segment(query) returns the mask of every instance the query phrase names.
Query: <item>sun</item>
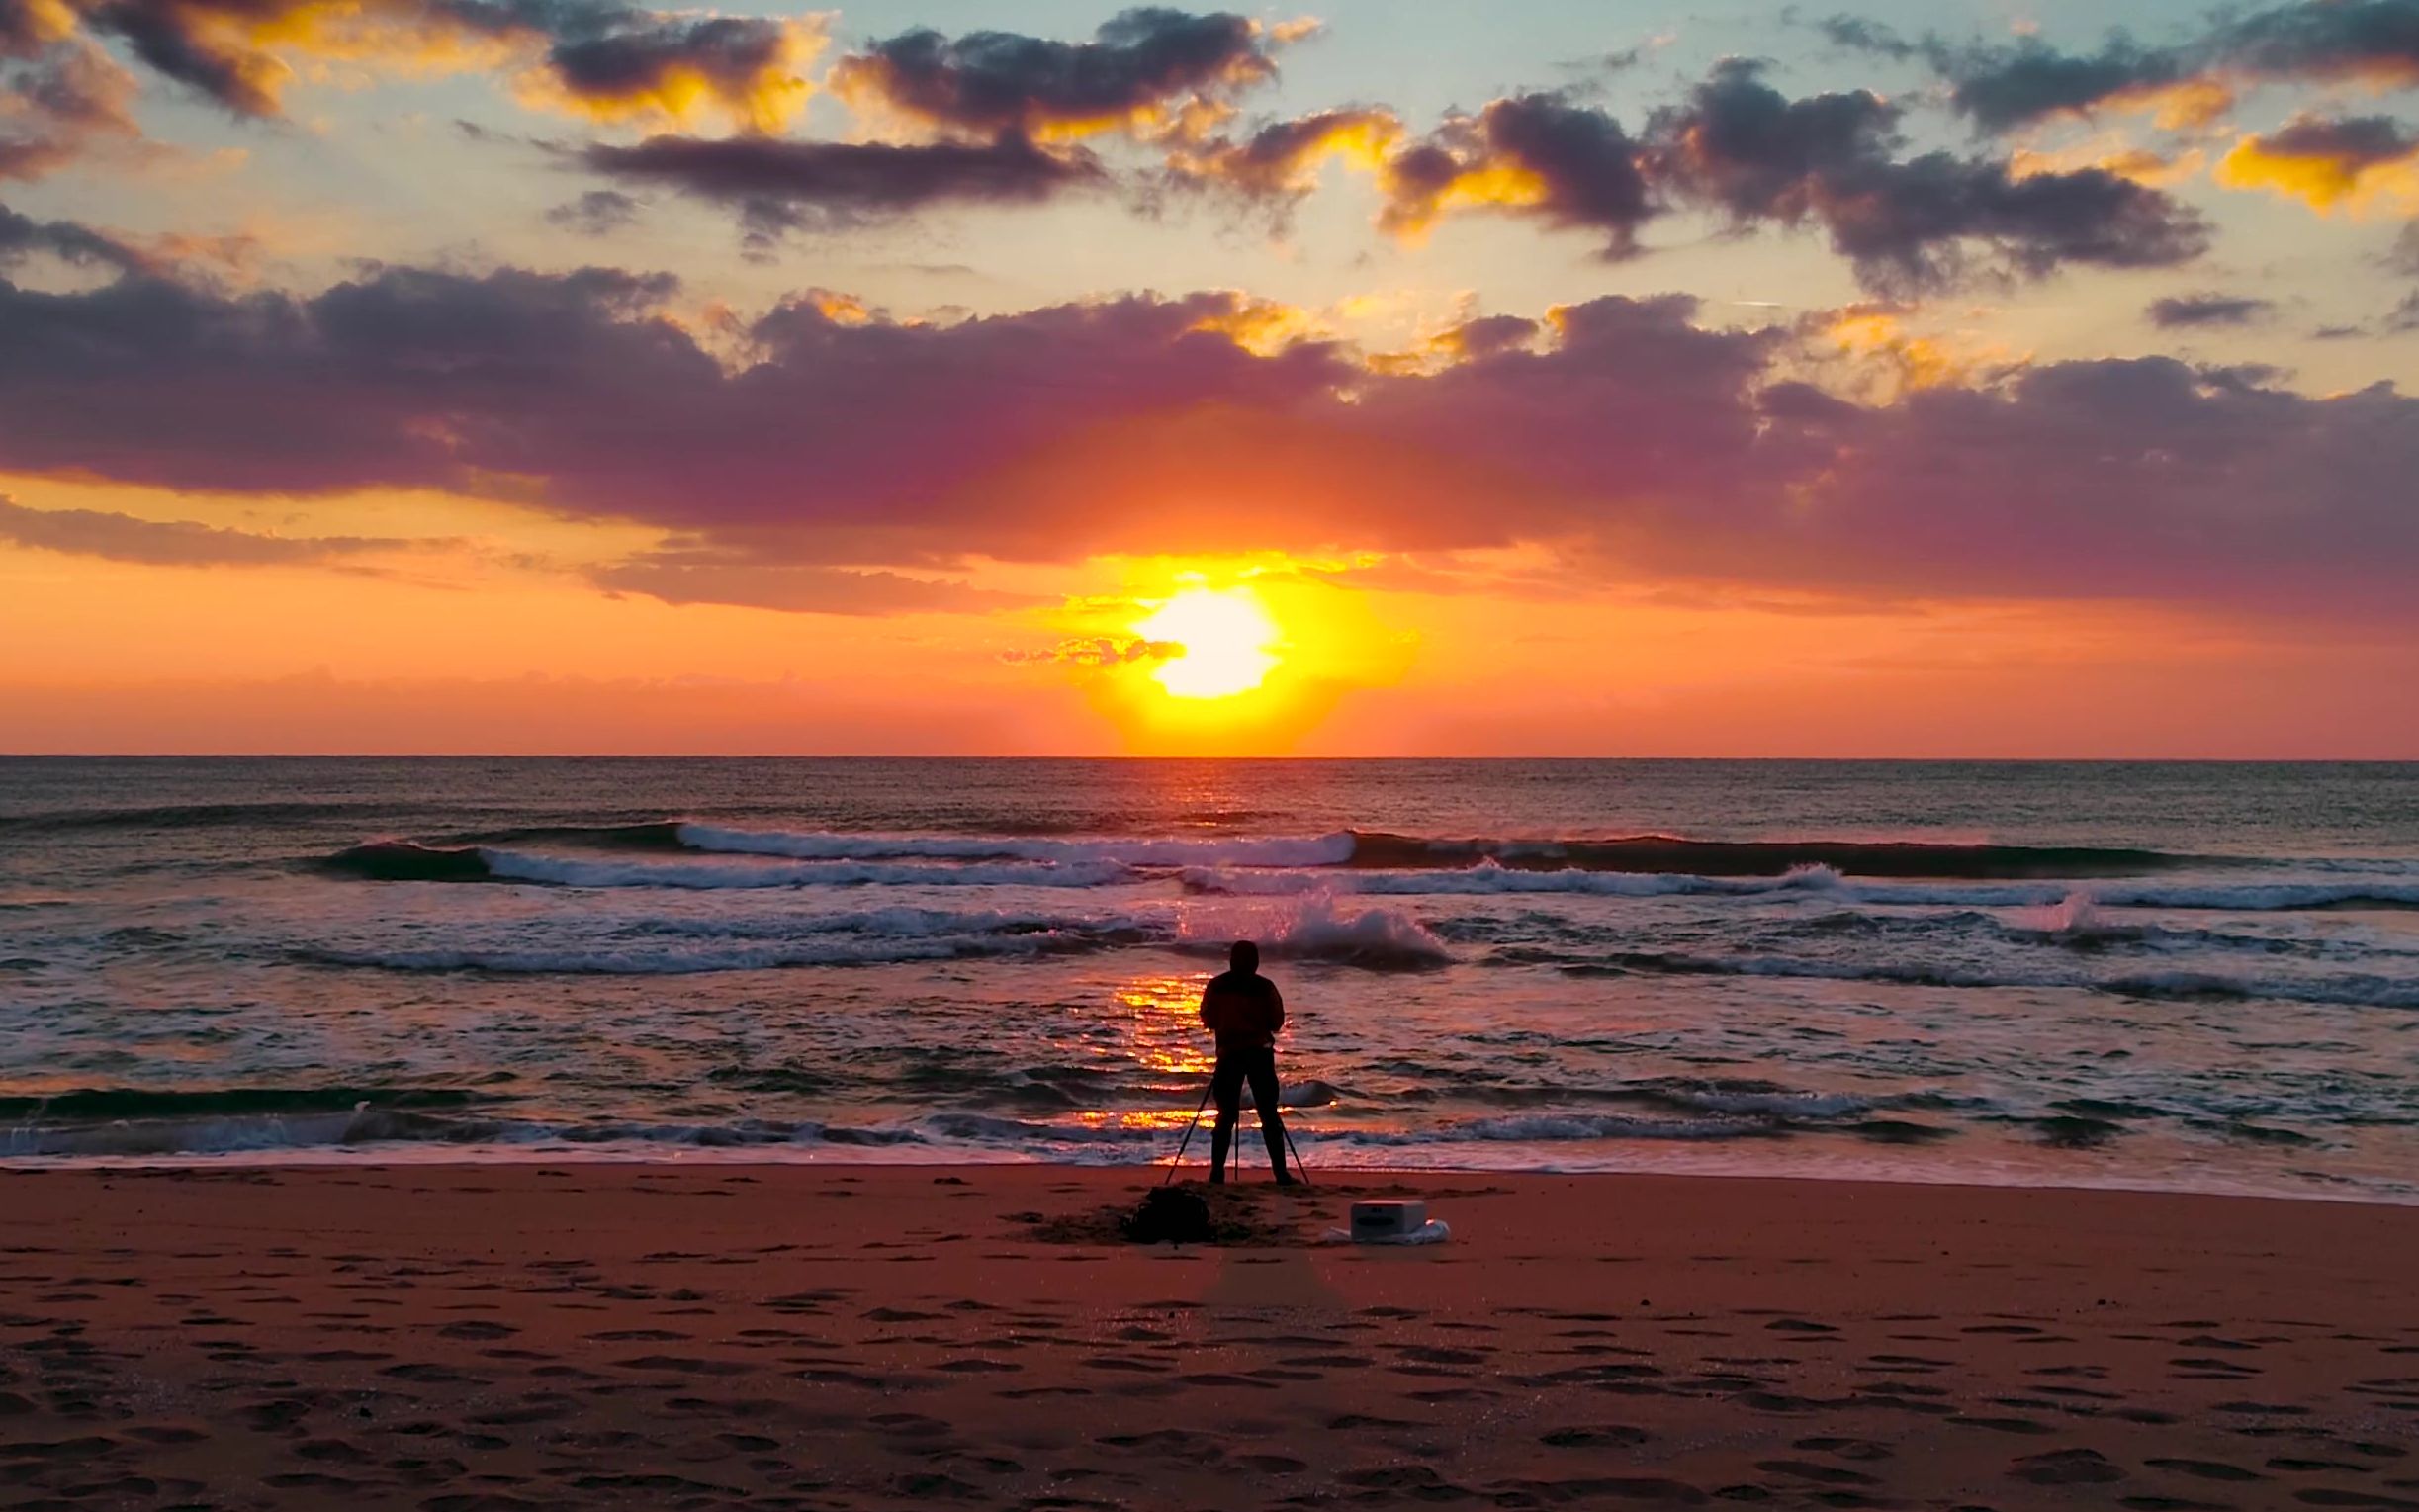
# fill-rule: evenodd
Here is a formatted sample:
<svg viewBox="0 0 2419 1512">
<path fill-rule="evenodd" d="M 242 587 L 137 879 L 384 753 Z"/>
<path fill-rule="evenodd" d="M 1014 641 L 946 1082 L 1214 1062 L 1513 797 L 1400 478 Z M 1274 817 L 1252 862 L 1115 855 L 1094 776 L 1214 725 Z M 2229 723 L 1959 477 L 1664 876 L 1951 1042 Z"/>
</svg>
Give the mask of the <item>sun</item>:
<svg viewBox="0 0 2419 1512">
<path fill-rule="evenodd" d="M 1282 633 L 1256 594 L 1246 587 L 1219 589 L 1189 587 L 1180 591 L 1132 629 L 1147 641 L 1177 645 L 1182 650 L 1160 662 L 1151 674 L 1171 696 L 1188 699 L 1216 699 L 1257 690 L 1280 660 L 1275 652 Z"/>
</svg>

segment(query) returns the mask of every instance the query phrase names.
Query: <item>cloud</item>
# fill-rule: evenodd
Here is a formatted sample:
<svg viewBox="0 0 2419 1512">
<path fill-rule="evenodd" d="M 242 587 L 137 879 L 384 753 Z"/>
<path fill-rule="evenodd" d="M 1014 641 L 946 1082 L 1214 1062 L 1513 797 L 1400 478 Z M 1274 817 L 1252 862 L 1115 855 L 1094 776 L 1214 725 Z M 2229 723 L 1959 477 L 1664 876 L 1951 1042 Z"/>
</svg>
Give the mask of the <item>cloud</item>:
<svg viewBox="0 0 2419 1512">
<path fill-rule="evenodd" d="M 2323 215 L 2345 205 L 2357 210 L 2376 198 L 2390 196 L 2407 208 L 2419 208 L 2419 138 L 2388 117 L 2326 118 L 2302 114 L 2275 133 L 2244 136 L 2218 164 L 2215 175 L 2219 183 L 2237 189 L 2263 189 L 2303 202 Z"/>
<path fill-rule="evenodd" d="M 2146 313 L 2153 324 L 2162 329 L 2195 328 L 2247 325 L 2266 318 L 2275 311 L 2275 302 L 2260 298 L 2227 296 L 2213 292 L 2160 298 L 2147 307 Z"/>
<path fill-rule="evenodd" d="M 285 91 L 297 75 L 294 60 L 340 60 L 355 66 L 428 72 L 503 66 L 516 71 L 516 91 L 525 102 L 600 120 L 722 118 L 749 130 L 774 131 L 794 116 L 810 93 L 802 72 L 825 44 L 819 21 L 654 12 L 613 0 L 0 0 L 0 55 L 7 55 L 11 39 L 75 35 L 117 39 L 150 71 L 187 87 L 241 118 L 281 119 Z"/>
<path fill-rule="evenodd" d="M 2178 130 L 2204 126 L 2220 118 L 2233 104 L 2233 91 L 2216 78 L 2203 74 L 2173 50 L 2145 48 L 2118 33 L 2095 54 L 2070 54 L 2028 38 L 2007 46 L 1952 49 L 1935 42 L 1926 49 L 1951 83 L 1950 106 L 1985 132 L 2010 132 L 2054 116 L 2088 116 L 2104 110 L 2151 114 L 2160 126 Z"/>
<path fill-rule="evenodd" d="M 2361 82 L 2378 86 L 2405 87 L 2419 82 L 2419 0 L 2306 0 L 2302 3 L 2247 14 L 2217 29 L 2208 45 L 2224 64 L 2260 77 Z"/>
<path fill-rule="evenodd" d="M 811 91 L 802 73 L 825 44 L 819 26 L 807 21 L 757 17 L 661 15 L 627 9 L 568 26 L 539 27 L 548 40 L 544 66 L 523 73 L 522 97 L 610 122 L 644 119 L 689 120 L 715 112 L 748 131 L 777 132 L 802 109 Z"/>
<path fill-rule="evenodd" d="M 593 190 L 546 212 L 547 222 L 586 236 L 606 236 L 635 223 L 642 204 L 632 197 L 615 190 Z"/>
<path fill-rule="evenodd" d="M 137 141 L 141 133 L 130 108 L 136 89 L 134 78 L 100 48 L 81 39 L 65 39 L 26 51 L 24 61 L 0 68 L 0 181 L 40 179 L 76 161 L 102 143 Z M 0 15 L 0 60 L 11 57 L 9 21 Z M 16 35 L 30 41 L 41 36 L 29 18 L 18 23 Z"/>
<path fill-rule="evenodd" d="M 417 549 L 431 543 L 396 538 L 344 537 L 283 537 L 217 527 L 191 521 L 157 522 L 118 513 L 80 509 L 41 510 L 21 506 L 0 494 L 0 540 L 26 548 L 145 565 L 208 567 L 318 564 L 345 557 Z"/>
<path fill-rule="evenodd" d="M 1754 60 L 1722 61 L 1681 105 L 1656 112 L 1635 137 L 1606 110 L 1557 93 L 1509 96 L 1409 138 L 1392 113 L 1371 109 L 1324 112 L 1271 124 L 1239 141 L 1220 134 L 1170 153 L 1169 172 L 1177 182 L 1221 190 L 1284 213 L 1311 188 L 1322 165 L 1336 160 L 1374 173 L 1384 201 L 1379 223 L 1395 236 L 1416 241 L 1447 217 L 1474 212 L 1514 216 L 1600 235 L 1607 258 L 1636 254 L 1645 225 L 1675 208 L 1710 208 L 1738 226 L 1821 224 L 1869 289 L 1895 293 L 1942 287 L 1978 272 L 2037 278 L 2074 264 L 2125 267 L 2171 266 L 2204 251 L 2209 233 L 2199 216 L 2151 183 L 2144 163 L 2061 167 L 1936 152 L 1902 158 L 1901 108 L 1864 89 L 1792 99 L 1768 85 Z"/>
<path fill-rule="evenodd" d="M 0 280 L 0 470 L 283 496 L 405 487 L 508 493 L 564 517 L 636 523 L 672 533 L 679 547 L 621 565 L 618 588 L 672 599 L 866 612 L 949 590 L 965 559 L 1071 560 L 1106 552 L 1437 552 L 1522 546 L 1593 574 L 1929 597 L 2120 597 L 2409 619 L 2419 521 L 2402 503 L 2419 461 L 2419 402 L 2384 386 L 2320 398 L 2294 393 L 2270 372 L 2153 358 L 1960 367 L 1869 397 L 1815 387 L 1813 341 L 1840 363 L 1836 340 L 1815 328 L 1708 329 L 1688 297 L 1593 299 L 1528 322 L 1494 315 L 1466 323 L 1419 368 L 1379 368 L 1317 336 L 1240 345 L 1249 300 L 1233 294 L 1128 298 L 925 325 L 811 299 L 782 304 L 710 350 L 670 316 L 671 281 L 620 271 L 460 273 L 381 267 L 314 295 L 196 289 L 132 264 L 101 288 L 31 294 Z M 0 221 L 0 246 L 62 241 L 65 229 Z"/>
<path fill-rule="evenodd" d="M 1934 35 L 1913 42 L 1876 23 L 1842 15 L 1817 25 L 1835 44 L 1902 60 L 1921 56 L 1951 85 L 1951 105 L 1985 132 L 2017 132 L 2056 115 L 2088 116 L 2104 110 L 2150 112 L 2165 129 L 2192 130 L 2213 124 L 2231 108 L 2239 85 L 2262 82 L 2359 83 L 2382 89 L 2419 84 L 2419 0 L 2295 0 L 2291 3 L 2228 15 L 2195 38 L 2169 45 L 2143 45 L 2121 32 L 2111 34 L 2096 53 L 2069 53 L 2028 36 L 2011 44 L 1954 44 Z"/>
<path fill-rule="evenodd" d="M 1711 204 L 1739 222 L 1818 222 L 1869 289 L 1907 291 L 1940 287 L 1982 266 L 2034 278 L 2075 263 L 2116 267 L 2168 266 L 2191 260 L 2206 248 L 2208 229 L 2195 214 L 2161 191 L 2098 167 L 2016 175 L 2007 163 L 1935 151 L 1907 159 L 1897 158 L 1899 108 L 1864 90 L 1790 100 L 1763 81 L 1759 64 L 1736 59 L 1720 64 L 1684 105 L 1657 114 L 1649 135 L 1657 145 L 1657 179 L 1674 193 Z"/>
<path fill-rule="evenodd" d="M 860 616 L 987 611 L 1031 602 L 1023 596 L 978 588 L 961 580 L 915 578 L 894 572 L 757 561 L 733 553 L 691 549 L 665 551 L 591 571 L 589 579 L 611 592 L 646 595 L 673 605 L 705 604 L 759 608 L 781 612 Z"/>
<path fill-rule="evenodd" d="M 1400 120 L 1388 109 L 1356 107 L 1315 113 L 1265 125 L 1240 139 L 1222 136 L 1173 146 L 1167 162 L 1169 177 L 1180 186 L 1220 191 L 1283 213 L 1315 189 L 1320 170 L 1335 160 L 1375 173 L 1383 169 L 1387 157 L 1404 133 Z"/>
<path fill-rule="evenodd" d="M 1474 117 L 1457 118 L 1423 139 L 1393 154 L 1383 166 L 1383 184 L 1387 202 L 1381 222 L 1395 235 L 1420 236 L 1449 211 L 1499 210 L 1526 216 L 1556 226 L 1601 232 L 1607 258 L 1634 253 L 1638 228 L 1656 213 L 1638 146 L 1608 113 L 1551 95 L 1529 94 L 1495 100 Z"/>
<path fill-rule="evenodd" d="M 1001 653 L 1001 660 L 1013 664 L 1036 663 L 1098 667 L 1161 661 L 1184 654 L 1182 643 L 1106 636 L 1065 638 L 1044 651 L 1013 650 Z"/>
<path fill-rule="evenodd" d="M 0 204 L 0 271 L 14 269 L 35 253 L 44 253 L 77 265 L 108 268 L 124 272 L 139 271 L 147 260 L 124 241 L 70 222 L 38 222 Z"/>
<path fill-rule="evenodd" d="M 626 146 L 598 142 L 580 150 L 579 161 L 599 173 L 633 182 L 661 185 L 736 208 L 753 241 L 769 241 L 790 230 L 838 226 L 889 218 L 942 204 L 1030 204 L 1107 183 L 1106 171 L 1082 148 L 1046 150 L 1018 135 L 990 143 L 850 143 L 754 136 L 713 139 L 667 135 Z"/>
<path fill-rule="evenodd" d="M 996 31 L 979 31 L 952 38 L 928 29 L 913 30 L 842 58 L 831 71 L 831 88 L 859 111 L 894 115 L 941 132 L 984 139 L 1012 136 L 1062 139 L 1119 130 L 1153 135 L 1185 134 L 1223 115 L 1235 95 L 1276 76 L 1275 50 L 1305 34 L 1303 25 L 1270 26 L 1230 12 L 1197 15 L 1161 6 L 1123 10 L 1101 26 L 1090 42 L 1073 43 Z"/>
</svg>

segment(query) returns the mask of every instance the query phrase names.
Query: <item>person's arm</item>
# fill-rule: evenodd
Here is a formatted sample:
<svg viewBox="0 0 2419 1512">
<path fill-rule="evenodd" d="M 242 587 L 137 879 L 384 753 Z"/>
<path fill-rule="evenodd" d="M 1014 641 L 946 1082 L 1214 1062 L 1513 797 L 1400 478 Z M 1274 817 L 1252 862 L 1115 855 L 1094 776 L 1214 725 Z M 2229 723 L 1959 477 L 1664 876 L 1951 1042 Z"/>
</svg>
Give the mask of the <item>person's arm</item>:
<svg viewBox="0 0 2419 1512">
<path fill-rule="evenodd" d="M 1286 1012 L 1281 992 L 1272 981 L 1268 987 L 1268 1000 L 1270 1015 L 1269 1032 L 1272 1037 L 1284 1029 L 1286 1023 Z"/>
<path fill-rule="evenodd" d="M 1217 1023 L 1212 1012 L 1214 999 L 1217 993 L 1214 978 L 1204 990 L 1198 1010 L 1198 1017 L 1204 1026 L 1215 1032 L 1217 1028 Z"/>
</svg>

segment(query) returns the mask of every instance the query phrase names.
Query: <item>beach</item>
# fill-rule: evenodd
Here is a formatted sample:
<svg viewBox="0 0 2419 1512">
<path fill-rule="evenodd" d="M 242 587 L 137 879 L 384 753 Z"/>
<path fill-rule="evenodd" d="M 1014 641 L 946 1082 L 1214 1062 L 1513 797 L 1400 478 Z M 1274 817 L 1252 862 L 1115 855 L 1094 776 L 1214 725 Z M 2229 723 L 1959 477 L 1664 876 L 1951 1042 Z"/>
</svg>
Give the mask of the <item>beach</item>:
<svg viewBox="0 0 2419 1512">
<path fill-rule="evenodd" d="M 1108 1221 L 1162 1175 L 1149 1168 L 563 1163 L 64 1168 L 0 1172 L 0 1499 L 19 1509 L 392 1507 L 457 1512 L 552 1507 L 1702 1505 L 1848 1506 L 2419 1507 L 2419 1299 L 2407 1285 L 2419 1209 L 2164 1194 L 1616 1175 L 1340 1173 L 1298 1195 L 1251 1183 L 1219 1199 L 1237 1244 L 1144 1247 L 1119 1241 Z M 1355 1195 L 1419 1195 L 1454 1232 L 1444 1245 L 1400 1250 L 1321 1242 Z"/>
</svg>

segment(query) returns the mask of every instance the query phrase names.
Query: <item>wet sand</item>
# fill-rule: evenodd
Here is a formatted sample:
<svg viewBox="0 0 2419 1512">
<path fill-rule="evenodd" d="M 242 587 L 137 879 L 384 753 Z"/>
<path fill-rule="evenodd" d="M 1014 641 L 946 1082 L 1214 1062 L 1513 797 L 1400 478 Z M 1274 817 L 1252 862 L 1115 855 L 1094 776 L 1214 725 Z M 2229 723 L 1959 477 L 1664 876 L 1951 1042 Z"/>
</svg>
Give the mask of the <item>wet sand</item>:
<svg viewBox="0 0 2419 1512">
<path fill-rule="evenodd" d="M 12 1509 L 369 1507 L 473 1512 L 546 1508 L 1319 1506 L 2419 1507 L 2419 1209 L 2185 1197 L 1612 1176 L 1342 1178 L 1296 1197 L 1253 1186 L 1224 1214 L 1263 1242 L 1223 1248 L 1139 1248 L 1107 1241 L 1103 1212 L 1132 1201 L 1156 1171 L 599 1165 L 0 1172 L 0 1507 Z M 1455 1230 L 1446 1246 L 1390 1251 L 1315 1244 L 1352 1190 L 1418 1192 Z"/>
</svg>

